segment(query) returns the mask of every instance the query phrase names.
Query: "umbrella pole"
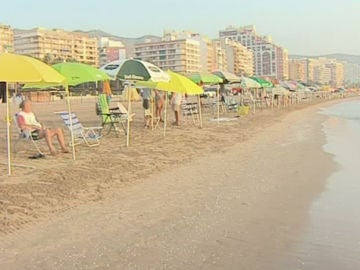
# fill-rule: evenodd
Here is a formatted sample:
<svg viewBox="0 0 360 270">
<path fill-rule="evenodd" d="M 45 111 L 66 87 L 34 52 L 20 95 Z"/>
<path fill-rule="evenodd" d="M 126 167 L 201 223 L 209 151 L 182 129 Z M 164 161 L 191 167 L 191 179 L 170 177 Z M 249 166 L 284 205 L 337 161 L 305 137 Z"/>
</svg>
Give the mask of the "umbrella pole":
<svg viewBox="0 0 360 270">
<path fill-rule="evenodd" d="M 200 128 L 204 127 L 203 126 L 202 117 L 201 100 L 200 95 L 198 95 L 198 104 L 199 110 L 200 124 Z"/>
<path fill-rule="evenodd" d="M 164 116 L 164 126 L 163 135 L 165 138 L 166 132 L 167 116 L 167 109 L 168 97 L 168 93 L 166 93 L 165 97 L 165 101 Z"/>
<path fill-rule="evenodd" d="M 73 125 L 71 114 L 70 96 L 69 90 L 68 88 L 68 84 L 66 84 L 65 89 L 66 89 L 67 101 L 68 112 L 69 116 L 70 124 L 71 144 L 72 150 L 73 160 L 76 160 L 75 147 L 74 142 Z"/>
<path fill-rule="evenodd" d="M 11 152 L 10 145 L 11 147 L 10 129 L 10 116 L 9 99 L 8 88 L 8 84 L 6 81 L 6 90 L 5 88 L 6 94 L 6 116 L 7 134 L 7 146 L 8 164 L 8 176 L 11 176 Z"/>
<path fill-rule="evenodd" d="M 219 85 L 217 88 L 217 121 L 219 124 L 220 120 L 220 116 L 219 118 L 220 112 L 220 100 Z"/>
<path fill-rule="evenodd" d="M 129 84 L 125 87 L 127 87 L 128 101 L 128 111 L 127 124 L 126 141 L 126 145 L 128 148 L 129 144 L 130 130 L 130 117 L 129 117 L 131 114 L 131 103 L 130 92 L 131 88 Z"/>
</svg>

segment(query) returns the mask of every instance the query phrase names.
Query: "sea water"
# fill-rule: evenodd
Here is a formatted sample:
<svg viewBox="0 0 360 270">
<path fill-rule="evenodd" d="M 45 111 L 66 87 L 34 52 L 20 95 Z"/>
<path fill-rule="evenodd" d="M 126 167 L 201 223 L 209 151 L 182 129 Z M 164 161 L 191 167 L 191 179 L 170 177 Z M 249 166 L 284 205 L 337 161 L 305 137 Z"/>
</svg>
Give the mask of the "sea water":
<svg viewBox="0 0 360 270">
<path fill-rule="evenodd" d="M 278 269 L 351 270 L 360 270 L 360 264 L 360 101 L 348 101 L 322 109 L 320 113 L 327 116 L 322 128 L 326 138 L 326 143 L 323 147 L 324 151 L 331 153 L 338 169 L 327 179 L 326 189 L 314 202 L 309 210 L 310 222 L 304 233 L 283 258 L 283 264 L 273 269 Z"/>
</svg>

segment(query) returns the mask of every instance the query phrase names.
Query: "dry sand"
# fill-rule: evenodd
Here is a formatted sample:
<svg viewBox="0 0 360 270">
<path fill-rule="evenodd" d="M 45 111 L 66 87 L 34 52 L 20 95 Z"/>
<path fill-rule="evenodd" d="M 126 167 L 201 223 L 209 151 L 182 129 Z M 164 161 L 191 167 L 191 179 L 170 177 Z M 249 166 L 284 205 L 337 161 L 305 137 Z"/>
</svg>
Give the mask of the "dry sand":
<svg viewBox="0 0 360 270">
<path fill-rule="evenodd" d="M 132 128 L 130 146 L 125 148 L 125 136 L 116 137 L 111 134 L 103 138 L 99 147 L 78 147 L 76 163 L 68 153 L 37 160 L 26 159 L 31 152 L 24 152 L 28 145 L 20 145 L 21 150 L 14 158 L 14 163 L 33 166 L 37 169 L 15 167 L 11 177 L 6 177 L 6 166 L 1 165 L 0 192 L 0 269 L 282 269 L 273 263 L 291 243 L 297 239 L 308 221 L 307 210 L 311 202 L 323 189 L 327 178 L 336 168 L 331 156 L 323 152 L 324 137 L 321 131 L 321 124 L 325 116 L 316 113 L 318 108 L 342 100 L 335 100 L 324 103 L 314 102 L 278 109 L 261 111 L 233 121 L 217 123 L 209 121 L 209 115 L 205 116 L 203 130 L 193 126 L 190 121 L 179 127 L 169 127 L 165 139 L 160 129 L 152 130 L 144 129 L 140 102 L 133 105 L 137 113 Z M 50 112 L 67 109 L 63 100 L 48 104 L 34 104 L 33 108 L 39 119 L 48 126 L 62 126 L 62 121 Z M 98 125 L 93 98 L 72 101 L 73 109 L 85 126 Z M 6 163 L 5 128 L 1 125 L 1 162 Z M 1 115 L 6 111 L 2 103 Z"/>
</svg>

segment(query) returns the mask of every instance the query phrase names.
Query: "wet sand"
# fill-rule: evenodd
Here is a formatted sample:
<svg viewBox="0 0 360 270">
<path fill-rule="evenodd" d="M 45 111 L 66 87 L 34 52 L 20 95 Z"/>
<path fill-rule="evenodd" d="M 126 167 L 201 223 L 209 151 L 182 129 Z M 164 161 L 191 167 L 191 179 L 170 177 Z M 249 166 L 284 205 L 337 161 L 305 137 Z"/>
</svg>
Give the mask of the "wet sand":
<svg viewBox="0 0 360 270">
<path fill-rule="evenodd" d="M 160 130 L 144 130 L 142 120 L 135 121 L 130 148 L 123 145 L 124 138 L 104 137 L 99 148 L 78 148 L 78 161 L 73 163 L 69 156 L 32 161 L 18 155 L 14 161 L 32 163 L 38 170 L 18 168 L 11 178 L 2 176 L 0 185 L 2 225 L 0 247 L 0 268 L 5 269 L 290 269 L 280 266 L 281 259 L 289 248 L 302 237 L 311 220 L 310 206 L 315 198 L 324 191 L 327 179 L 337 168 L 331 154 L 325 153 L 321 147 L 326 141 L 320 125 L 327 117 L 316 113 L 323 104 L 313 106 L 302 105 L 289 108 L 264 111 L 228 122 L 214 123 L 205 118 L 204 129 L 199 129 L 190 124 L 169 129 L 166 138 L 162 138 Z M 94 125 L 94 104 L 85 102 L 72 104 L 80 119 L 84 119 L 85 124 Z M 50 124 L 60 124 L 56 116 L 48 115 L 49 107 L 40 104 L 33 107 Z M 63 104 L 51 105 L 51 110 L 65 108 Z M 142 119 L 141 111 L 138 103 L 138 118 Z"/>
</svg>

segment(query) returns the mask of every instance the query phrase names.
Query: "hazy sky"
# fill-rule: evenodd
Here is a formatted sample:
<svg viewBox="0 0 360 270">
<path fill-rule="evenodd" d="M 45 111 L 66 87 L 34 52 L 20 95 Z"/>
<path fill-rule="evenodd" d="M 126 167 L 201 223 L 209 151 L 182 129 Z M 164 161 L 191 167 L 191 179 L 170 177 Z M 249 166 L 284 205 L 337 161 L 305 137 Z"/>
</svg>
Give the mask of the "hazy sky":
<svg viewBox="0 0 360 270">
<path fill-rule="evenodd" d="M 47 28 L 61 28 L 67 30 L 85 30 L 100 29 L 109 33 L 125 37 L 139 37 L 146 34 L 162 36 L 163 30 L 167 29 L 179 31 L 184 30 L 190 30 L 206 35 L 211 38 L 217 38 L 219 31 L 230 25 L 238 27 L 251 24 L 255 25 L 259 35 L 270 35 L 275 43 L 288 49 L 289 54 L 296 54 L 315 55 L 333 53 L 344 53 L 360 55 L 360 0 L 212 0 L 85 0 L 62 0 L 58 1 L 44 0 L 12 0 L 1 3 L 1 10 L 0 23 L 9 25 L 15 28 L 29 29 L 40 26 Z"/>
</svg>

